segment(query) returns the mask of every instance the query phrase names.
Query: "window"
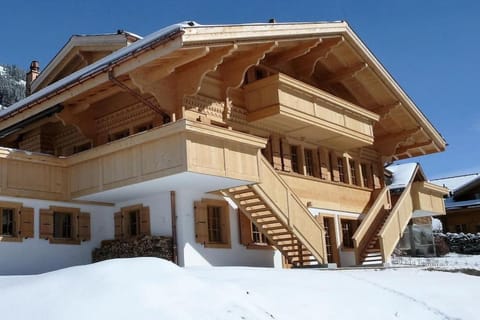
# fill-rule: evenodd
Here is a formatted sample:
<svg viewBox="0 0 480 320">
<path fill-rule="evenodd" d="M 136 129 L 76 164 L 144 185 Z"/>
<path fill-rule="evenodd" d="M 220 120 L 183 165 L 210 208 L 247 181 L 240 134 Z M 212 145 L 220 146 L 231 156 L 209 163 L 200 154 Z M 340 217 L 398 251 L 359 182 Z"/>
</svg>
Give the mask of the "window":
<svg viewBox="0 0 480 320">
<path fill-rule="evenodd" d="M 305 174 L 309 176 L 313 176 L 314 174 L 314 167 L 313 154 L 313 150 L 309 149 L 305 149 L 304 151 L 305 163 Z"/>
<path fill-rule="evenodd" d="M 458 233 L 462 233 L 462 232 L 466 233 L 467 229 L 466 231 L 467 227 L 466 229 L 466 224 L 457 224 L 455 227 L 455 232 Z"/>
<path fill-rule="evenodd" d="M 250 220 L 245 214 L 239 211 L 238 213 L 240 234 L 240 243 L 245 246 L 249 249 L 270 249 L 272 248 L 267 238 L 256 225 L 252 222 Z"/>
<path fill-rule="evenodd" d="M 120 131 L 115 132 L 108 135 L 108 142 L 110 142 L 121 139 L 130 135 L 129 129 L 128 128 Z"/>
<path fill-rule="evenodd" d="M 121 211 L 114 214 L 115 235 L 115 239 L 123 239 L 139 237 L 151 234 L 150 227 L 150 216 L 149 207 L 145 207 L 141 204 L 139 204 L 121 208 Z"/>
<path fill-rule="evenodd" d="M 298 146 L 290 146 L 291 165 L 292 172 L 299 173 L 299 163 L 298 150 Z"/>
<path fill-rule="evenodd" d="M 144 123 L 139 125 L 134 128 L 134 133 L 138 133 L 149 130 L 153 128 L 153 124 L 150 122 L 146 123 Z"/>
<path fill-rule="evenodd" d="M 34 212 L 33 208 L 22 207 L 22 203 L 8 202 L 0 202 L 0 241 L 14 241 L 18 242 L 25 238 L 32 238 L 34 235 L 33 223 L 34 219 Z"/>
<path fill-rule="evenodd" d="M 39 229 L 40 238 L 48 240 L 50 243 L 59 244 L 79 244 L 83 241 L 87 241 L 91 239 L 90 220 L 90 214 L 85 212 L 80 212 L 80 208 L 62 207 L 52 206 L 48 209 L 40 209 L 40 224 Z"/>
<path fill-rule="evenodd" d="M 362 179 L 363 187 L 370 187 L 368 176 L 367 164 L 363 163 L 360 165 L 360 170 Z"/>
<path fill-rule="evenodd" d="M 352 220 L 341 219 L 342 236 L 343 244 L 343 248 L 354 248 L 354 244 L 352 238 L 356 229 L 356 221 Z"/>
<path fill-rule="evenodd" d="M 77 145 L 73 147 L 73 152 L 74 154 L 77 153 L 91 149 L 91 143 L 89 142 L 79 145 Z"/>
<path fill-rule="evenodd" d="M 354 185 L 358 185 L 358 183 L 356 165 L 355 161 L 350 159 L 349 161 L 350 171 L 351 179 L 351 183 Z"/>
<path fill-rule="evenodd" d="M 1 235 L 4 236 L 14 236 L 14 209 L 12 208 L 1 208 L 1 215 L 2 213 L 1 220 Z"/>
<path fill-rule="evenodd" d="M 202 199 L 202 201 L 195 201 L 194 205 L 195 225 L 195 236 L 196 242 L 201 243 L 206 247 L 219 248 L 231 248 L 230 237 L 229 214 L 229 207 L 227 202 L 222 200 Z"/>
<path fill-rule="evenodd" d="M 73 213 L 69 212 L 55 212 L 53 213 L 54 223 L 54 228 L 53 237 L 56 238 L 68 239 L 72 238 L 73 233 L 72 230 L 73 225 L 72 223 L 73 217 L 72 219 Z"/>
<path fill-rule="evenodd" d="M 344 165 L 343 158 L 341 157 L 337 157 L 337 165 L 339 181 L 345 183 L 346 181 L 345 176 Z"/>
</svg>

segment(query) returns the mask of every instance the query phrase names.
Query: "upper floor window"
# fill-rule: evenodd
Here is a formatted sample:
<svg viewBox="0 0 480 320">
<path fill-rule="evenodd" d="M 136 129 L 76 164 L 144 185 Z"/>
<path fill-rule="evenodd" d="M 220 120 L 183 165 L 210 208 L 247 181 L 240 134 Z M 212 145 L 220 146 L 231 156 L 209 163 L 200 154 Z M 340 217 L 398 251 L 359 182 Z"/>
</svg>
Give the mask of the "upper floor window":
<svg viewBox="0 0 480 320">
<path fill-rule="evenodd" d="M 313 154 L 313 150 L 309 149 L 306 149 L 304 150 L 305 174 L 309 176 L 313 176 L 314 174 L 314 167 Z"/>
<path fill-rule="evenodd" d="M 363 162 L 360 166 L 360 171 L 362 179 L 363 187 L 370 187 L 368 175 L 367 165 L 364 163 Z"/>
<path fill-rule="evenodd" d="M 108 140 L 109 142 L 121 139 L 130 135 L 130 132 L 128 128 L 120 131 L 115 132 L 108 135 Z"/>
<path fill-rule="evenodd" d="M 345 176 L 344 165 L 344 161 L 342 157 L 337 157 L 337 167 L 338 171 L 339 181 L 345 183 L 346 181 Z"/>
<path fill-rule="evenodd" d="M 350 159 L 349 161 L 350 171 L 351 179 L 351 183 L 355 185 L 358 185 L 357 172 L 356 168 L 356 164 L 355 161 Z"/>
<path fill-rule="evenodd" d="M 292 172 L 298 173 L 300 172 L 299 167 L 299 161 L 298 146 L 296 146 L 292 145 L 291 147 L 290 145 L 291 166 Z"/>
</svg>

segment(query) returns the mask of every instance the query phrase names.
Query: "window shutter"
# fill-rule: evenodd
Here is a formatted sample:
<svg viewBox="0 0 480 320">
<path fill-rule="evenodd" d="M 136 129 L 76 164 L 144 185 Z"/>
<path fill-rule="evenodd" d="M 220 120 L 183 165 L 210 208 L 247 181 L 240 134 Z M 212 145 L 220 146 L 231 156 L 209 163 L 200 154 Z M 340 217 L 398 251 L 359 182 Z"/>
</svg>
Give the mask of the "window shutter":
<svg viewBox="0 0 480 320">
<path fill-rule="evenodd" d="M 117 212 L 115 213 L 114 214 L 114 221 L 115 233 L 114 235 L 115 239 L 120 239 L 124 237 L 123 230 L 123 219 L 122 212 Z"/>
<path fill-rule="evenodd" d="M 150 216 L 149 207 L 142 207 L 140 210 L 140 222 L 139 231 L 140 235 L 149 235 L 151 234 L 150 227 Z"/>
<path fill-rule="evenodd" d="M 89 241 L 91 238 L 91 232 L 90 217 L 90 213 L 82 212 L 80 212 L 78 216 L 78 240 L 85 241 Z"/>
<path fill-rule="evenodd" d="M 40 209 L 40 238 L 43 239 L 48 239 L 53 238 L 54 226 L 53 216 L 53 212 L 52 210 L 44 209 Z"/>
<path fill-rule="evenodd" d="M 207 218 L 208 220 L 207 213 L 207 204 L 200 201 L 194 201 L 194 208 L 195 230 L 195 236 L 196 242 L 205 244 L 208 240 L 208 229 Z"/>
<path fill-rule="evenodd" d="M 34 209 L 32 208 L 26 207 L 22 207 L 20 210 L 20 215 L 19 224 L 18 222 L 19 227 L 18 236 L 24 238 L 33 238 L 34 236 Z"/>
<path fill-rule="evenodd" d="M 240 234 L 240 242 L 241 244 L 246 246 L 251 244 L 252 243 L 251 222 L 248 217 L 244 214 L 242 212 L 238 211 L 239 222 Z"/>
</svg>

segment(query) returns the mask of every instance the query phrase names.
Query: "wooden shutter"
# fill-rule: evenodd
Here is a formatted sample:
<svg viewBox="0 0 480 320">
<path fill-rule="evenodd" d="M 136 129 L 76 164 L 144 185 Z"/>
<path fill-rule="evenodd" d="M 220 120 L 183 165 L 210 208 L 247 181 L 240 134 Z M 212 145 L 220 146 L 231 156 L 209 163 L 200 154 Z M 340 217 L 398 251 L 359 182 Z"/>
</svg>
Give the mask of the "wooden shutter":
<svg viewBox="0 0 480 320">
<path fill-rule="evenodd" d="M 139 229 L 139 234 L 143 236 L 144 235 L 149 235 L 151 234 L 150 227 L 150 214 L 149 207 L 142 207 L 139 212 L 140 216 L 139 218 L 140 222 Z"/>
<path fill-rule="evenodd" d="M 208 240 L 208 227 L 207 204 L 203 202 L 199 201 L 194 201 L 194 209 L 195 231 L 195 238 L 196 242 L 201 243 L 206 243 Z"/>
<path fill-rule="evenodd" d="M 241 244 L 246 246 L 251 244 L 252 243 L 251 222 L 247 216 L 243 213 L 240 211 L 238 211 L 239 222 L 240 238 L 240 242 Z"/>
<path fill-rule="evenodd" d="M 272 134 L 271 138 L 270 138 L 272 154 L 272 160 L 274 169 L 278 170 L 282 170 L 282 159 L 280 143 L 281 143 L 280 138 L 276 135 Z"/>
<path fill-rule="evenodd" d="M 91 238 L 91 228 L 90 217 L 90 213 L 82 212 L 81 211 L 78 215 L 78 225 L 77 223 L 78 229 L 78 240 L 85 241 L 89 241 Z"/>
<path fill-rule="evenodd" d="M 53 210 L 44 209 L 40 209 L 40 238 L 43 239 L 49 239 L 53 238 L 54 228 Z"/>
<path fill-rule="evenodd" d="M 25 207 L 21 207 L 20 212 L 19 227 L 18 236 L 24 238 L 33 238 L 34 236 L 34 210 L 33 208 Z"/>
<path fill-rule="evenodd" d="M 122 212 L 117 212 L 115 213 L 114 214 L 114 225 L 115 231 L 114 235 L 115 239 L 120 239 L 124 237 L 123 230 L 123 217 Z"/>
</svg>

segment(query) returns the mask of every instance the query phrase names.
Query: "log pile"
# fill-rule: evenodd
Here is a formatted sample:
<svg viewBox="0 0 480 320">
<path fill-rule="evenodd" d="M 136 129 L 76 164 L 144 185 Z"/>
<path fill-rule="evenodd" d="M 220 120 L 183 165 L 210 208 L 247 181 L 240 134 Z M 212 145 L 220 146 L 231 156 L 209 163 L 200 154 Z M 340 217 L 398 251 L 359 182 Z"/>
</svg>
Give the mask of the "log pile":
<svg viewBox="0 0 480 320">
<path fill-rule="evenodd" d="M 468 254 L 480 254 L 480 233 L 475 234 L 467 233 L 468 234 L 462 233 L 450 233 L 442 234 L 444 233 L 439 233 L 434 236 L 438 238 L 444 239 L 448 245 L 450 251 L 452 252 Z"/>
<path fill-rule="evenodd" d="M 156 257 L 165 259 L 173 262 L 172 238 L 163 236 L 144 236 L 139 238 L 115 240 L 102 240 L 100 248 L 95 248 L 92 254 L 92 261 L 95 262 L 111 259 L 118 258 L 145 257 Z"/>
</svg>

